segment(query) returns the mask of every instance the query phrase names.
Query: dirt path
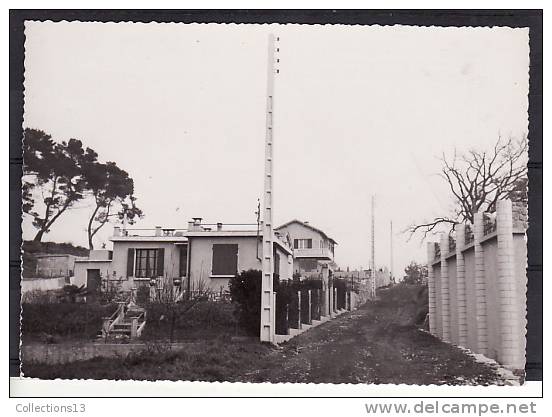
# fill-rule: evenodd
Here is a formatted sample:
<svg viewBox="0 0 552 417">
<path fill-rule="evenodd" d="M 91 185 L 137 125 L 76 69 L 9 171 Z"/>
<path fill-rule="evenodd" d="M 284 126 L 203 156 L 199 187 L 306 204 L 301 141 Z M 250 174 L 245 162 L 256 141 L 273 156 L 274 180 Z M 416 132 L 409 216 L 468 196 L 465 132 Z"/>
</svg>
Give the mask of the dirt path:
<svg viewBox="0 0 552 417">
<path fill-rule="evenodd" d="M 442 342 L 430 335 L 412 326 L 402 326 L 397 324 L 397 308 L 375 303 L 368 303 L 356 311 L 344 314 L 338 318 L 310 330 L 294 338 L 266 358 L 267 367 L 260 369 L 251 369 L 235 379 L 253 382 L 269 381 L 274 382 L 355 383 L 456 384 L 501 384 L 501 378 L 494 367 L 476 362 L 473 358 L 457 348 Z"/>
</svg>

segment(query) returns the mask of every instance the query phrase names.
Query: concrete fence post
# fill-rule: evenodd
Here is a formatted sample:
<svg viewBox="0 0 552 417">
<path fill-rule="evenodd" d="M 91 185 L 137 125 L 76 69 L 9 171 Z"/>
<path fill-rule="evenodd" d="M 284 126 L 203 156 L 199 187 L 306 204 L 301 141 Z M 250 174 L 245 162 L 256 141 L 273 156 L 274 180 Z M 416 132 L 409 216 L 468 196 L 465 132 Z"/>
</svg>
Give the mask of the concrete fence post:
<svg viewBox="0 0 552 417">
<path fill-rule="evenodd" d="M 338 308 L 337 309 L 338 303 L 338 291 L 337 287 L 334 287 L 334 301 L 333 299 L 334 305 L 334 312 L 337 312 Z"/>
<path fill-rule="evenodd" d="M 451 342 L 450 323 L 450 293 L 448 272 L 447 259 L 449 248 L 449 239 L 448 234 L 441 233 L 440 240 L 440 244 L 441 266 L 440 271 L 442 311 L 442 339 L 447 342 Z"/>
<path fill-rule="evenodd" d="M 288 335 L 289 333 L 289 304 L 286 304 L 285 313 L 285 319 L 286 333 L 284 334 Z"/>
<path fill-rule="evenodd" d="M 436 296 L 435 277 L 433 269 L 433 264 L 435 256 L 435 242 L 427 242 L 427 247 L 428 281 L 428 293 L 429 327 L 430 333 L 437 336 L 438 334 L 436 327 Z"/>
<path fill-rule="evenodd" d="M 136 317 L 132 317 L 131 326 L 131 332 L 130 337 L 131 339 L 135 339 L 137 337 L 138 323 L 138 318 Z"/>
<path fill-rule="evenodd" d="M 307 321 L 309 325 L 312 324 L 312 291 L 310 290 L 308 290 L 308 321 Z"/>
<path fill-rule="evenodd" d="M 510 368 L 523 369 L 525 364 L 525 356 L 521 342 L 521 321 L 515 270 L 514 265 L 514 251 L 512 205 L 510 200 L 497 201 L 496 219 L 497 223 L 497 267 L 499 327 L 499 338 L 500 342 L 499 355 L 499 361 Z"/>
<path fill-rule="evenodd" d="M 328 295 L 329 313 L 330 318 L 333 317 L 333 286 L 330 286 L 329 288 Z"/>
<path fill-rule="evenodd" d="M 477 338 L 477 352 L 486 355 L 488 348 L 487 318 L 486 294 L 484 253 L 483 251 L 482 240 L 484 236 L 484 213 L 480 211 L 474 214 L 474 252 L 475 272 L 474 276 L 475 288 L 475 299 Z"/>
<path fill-rule="evenodd" d="M 301 291 L 299 291 L 297 292 L 298 300 L 298 329 L 301 329 L 302 327 L 301 310 Z"/>
<path fill-rule="evenodd" d="M 461 346 L 467 346 L 467 303 L 466 288 L 465 265 L 463 251 L 465 244 L 465 224 L 458 224 L 456 230 L 456 261 L 457 305 L 457 316 L 458 314 L 457 324 L 458 344 Z"/>
</svg>

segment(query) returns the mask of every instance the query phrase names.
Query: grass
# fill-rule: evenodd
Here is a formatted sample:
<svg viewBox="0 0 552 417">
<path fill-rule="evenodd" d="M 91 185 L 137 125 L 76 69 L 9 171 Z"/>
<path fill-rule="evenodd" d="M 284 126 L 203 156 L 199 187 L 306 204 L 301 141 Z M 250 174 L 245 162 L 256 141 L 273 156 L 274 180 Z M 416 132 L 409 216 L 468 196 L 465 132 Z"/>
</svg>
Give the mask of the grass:
<svg viewBox="0 0 552 417">
<path fill-rule="evenodd" d="M 263 358 L 275 348 L 253 341 L 242 341 L 234 343 L 229 337 L 220 338 L 191 345 L 174 350 L 169 349 L 167 345 L 148 345 L 141 352 L 131 354 L 124 358 L 93 358 L 89 360 L 69 363 L 62 365 L 50 365 L 30 362 L 22 364 L 24 376 L 45 379 L 77 379 L 81 378 L 98 379 L 127 380 L 131 379 L 142 380 L 178 380 L 201 381 L 235 381 L 246 367 L 262 368 L 264 362 Z"/>
</svg>

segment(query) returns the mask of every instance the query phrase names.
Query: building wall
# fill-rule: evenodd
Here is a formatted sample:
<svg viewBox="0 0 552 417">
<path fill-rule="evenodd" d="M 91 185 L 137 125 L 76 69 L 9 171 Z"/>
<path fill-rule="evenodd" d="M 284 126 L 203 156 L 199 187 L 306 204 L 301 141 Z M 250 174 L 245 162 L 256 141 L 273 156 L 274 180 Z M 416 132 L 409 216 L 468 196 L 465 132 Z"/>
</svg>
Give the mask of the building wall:
<svg viewBox="0 0 552 417">
<path fill-rule="evenodd" d="M 442 302 L 441 281 L 441 277 L 440 273 L 441 269 L 440 263 L 438 263 L 433 266 L 435 287 L 436 312 L 436 321 L 435 319 L 436 327 L 436 333 L 435 333 L 438 337 L 442 337 Z"/>
<path fill-rule="evenodd" d="M 212 277 L 212 266 L 213 244 L 238 244 L 238 272 L 251 269 L 262 270 L 262 266 L 261 262 L 257 257 L 257 239 L 255 236 L 249 237 L 206 237 L 194 237 L 189 241 L 190 249 L 190 281 L 195 282 L 204 281 L 212 289 L 216 291 L 227 290 L 230 278 Z M 275 244 L 276 251 L 280 256 L 280 279 L 290 279 L 292 274 L 292 263 L 287 254 Z M 259 257 L 262 257 L 262 247 L 259 242 Z"/>
<path fill-rule="evenodd" d="M 514 244 L 515 258 L 514 262 L 515 274 L 517 278 L 517 294 L 519 294 L 518 300 L 518 313 L 520 318 L 519 329 L 520 334 L 524 336 L 520 338 L 518 348 L 521 352 L 525 352 L 526 346 L 526 329 L 527 325 L 526 314 L 526 307 L 527 277 L 526 271 L 527 267 L 527 245 L 525 233 L 514 233 Z"/>
<path fill-rule="evenodd" d="M 324 240 L 323 236 L 319 233 L 309 228 L 297 223 L 291 223 L 285 227 L 277 230 L 284 239 L 288 232 L 292 239 L 292 244 L 294 239 L 313 239 L 313 248 L 320 248 L 320 241 Z"/>
<path fill-rule="evenodd" d="M 450 304 L 449 310 L 450 314 L 450 325 L 451 333 L 450 331 L 451 342 L 454 344 L 458 344 L 458 313 L 457 290 L 457 281 L 456 260 L 456 256 L 454 255 L 447 258 L 448 278 L 449 278 Z"/>
<path fill-rule="evenodd" d="M 498 287 L 497 276 L 497 238 L 492 238 L 484 241 L 482 244 L 484 252 L 485 266 L 485 284 L 487 289 L 486 293 L 486 297 L 488 340 L 488 347 L 487 356 L 493 359 L 498 359 L 500 344 L 498 331 L 500 326 L 499 319 L 499 312 L 497 311 L 498 301 L 498 291 L 492 290 Z"/>
<path fill-rule="evenodd" d="M 169 278 L 179 277 L 179 271 L 180 251 L 179 246 L 171 242 L 149 242 L 115 241 L 113 244 L 113 259 L 111 265 L 110 275 L 115 279 L 120 279 L 122 283 L 122 289 L 127 291 L 135 286 L 134 270 L 128 277 L 127 270 L 128 248 L 139 249 L 153 249 L 164 248 L 164 275 Z M 149 281 L 149 279 L 136 279 L 136 285 L 142 284 Z"/>
<path fill-rule="evenodd" d="M 44 278 L 65 277 L 69 277 L 73 274 L 75 259 L 79 259 L 73 255 L 39 255 L 36 259 L 37 262 L 36 277 Z"/>
<path fill-rule="evenodd" d="M 525 362 L 526 290 L 526 257 L 527 253 L 524 230 L 520 228 L 518 214 L 512 210 L 512 203 L 506 200 L 498 201 L 496 215 L 487 215 L 481 212 L 474 214 L 475 224 L 471 227 L 474 232 L 474 244 L 466 245 L 463 241 L 455 242 L 464 258 L 467 316 L 467 339 L 465 343 L 472 351 L 483 354 L 513 369 L 523 369 Z M 435 281 L 437 300 L 434 319 L 437 323 L 434 335 L 443 338 L 442 331 L 443 296 L 439 295 L 443 286 L 441 282 L 443 275 L 448 275 L 450 306 L 450 336 L 453 343 L 458 343 L 458 313 L 457 272 L 455 257 L 448 257 L 442 266 L 434 259 L 428 259 L 428 264 Z M 448 243 L 448 238 L 443 236 L 440 244 Z M 443 274 L 442 268 L 447 268 L 447 274 Z M 432 251 L 428 249 L 428 257 L 432 255 Z"/>
<path fill-rule="evenodd" d="M 475 259 L 473 246 L 463 252 L 464 256 L 465 268 L 466 294 L 467 326 L 468 333 L 467 336 L 467 347 L 473 351 L 477 351 L 477 324 L 475 298 Z"/>
<path fill-rule="evenodd" d="M 113 278 L 112 270 L 112 261 L 106 260 L 108 261 L 79 261 L 75 262 L 74 274 L 71 278 L 71 284 L 79 287 L 84 285 L 85 287 L 87 284 L 87 274 L 89 269 L 96 269 L 100 270 L 100 275 L 103 280 L 106 276 L 107 277 Z"/>
</svg>

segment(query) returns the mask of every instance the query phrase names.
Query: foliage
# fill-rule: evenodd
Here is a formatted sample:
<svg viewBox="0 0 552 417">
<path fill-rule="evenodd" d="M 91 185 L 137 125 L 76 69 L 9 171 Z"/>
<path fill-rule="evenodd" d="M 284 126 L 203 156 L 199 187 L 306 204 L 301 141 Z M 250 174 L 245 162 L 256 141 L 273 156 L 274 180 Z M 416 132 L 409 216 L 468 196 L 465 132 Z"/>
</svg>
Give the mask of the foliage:
<svg viewBox="0 0 552 417">
<path fill-rule="evenodd" d="M 442 166 L 440 176 L 446 183 L 452 195 L 455 208 L 450 215 L 436 218 L 411 226 L 407 229 L 411 236 L 417 232 L 422 232 L 424 238 L 439 227 L 447 224 L 452 230 L 457 223 L 464 222 L 473 224 L 473 214 L 479 211 L 492 212 L 496 211 L 496 201 L 509 198 L 515 201 L 527 202 L 527 156 L 528 144 L 527 137 L 523 136 L 518 142 L 510 138 L 505 142 L 501 137 L 490 151 L 480 150 L 471 150 L 462 154 L 453 153 L 452 159 L 443 154 L 441 158 Z"/>
<path fill-rule="evenodd" d="M 248 270 L 241 273 L 230 280 L 230 291 L 232 299 L 238 306 L 238 323 L 247 333 L 255 336 L 259 336 L 260 326 L 261 282 L 262 271 L 256 270 Z M 322 288 L 322 284 L 321 280 L 311 279 L 302 280 L 296 279 L 289 281 L 280 281 L 279 276 L 275 274 L 273 281 L 273 289 L 276 294 L 276 334 L 286 334 L 289 324 L 296 324 L 298 320 L 297 315 L 297 307 L 298 301 L 297 292 L 306 293 L 309 289 L 314 291 Z"/>
<path fill-rule="evenodd" d="M 65 285 L 62 289 L 58 291 L 58 297 L 62 302 L 69 303 L 76 303 L 83 300 L 83 299 L 87 294 L 87 290 L 84 285 L 79 287 L 74 285 Z"/>
<path fill-rule="evenodd" d="M 238 323 L 246 332 L 254 336 L 258 336 L 260 331 L 260 312 L 262 275 L 262 271 L 250 269 L 234 276 L 230 281 L 229 286 L 232 301 L 238 305 Z"/>
<path fill-rule="evenodd" d="M 59 302 L 59 292 L 56 290 L 41 290 L 37 289 L 22 293 L 21 298 L 21 304 L 42 304 L 55 303 Z"/>
<path fill-rule="evenodd" d="M 136 199 L 134 196 L 134 182 L 127 172 L 118 167 L 115 162 L 102 163 L 95 161 L 91 161 L 83 165 L 83 176 L 87 189 L 91 194 L 95 204 L 95 208 L 89 218 L 87 227 L 89 247 L 93 250 L 93 238 L 102 227 L 109 222 L 111 218 L 116 217 L 121 219 L 125 218 L 131 225 L 137 219 L 142 217 L 142 211 L 136 205 Z"/>
<path fill-rule="evenodd" d="M 193 338 L 198 335 L 213 329 L 220 329 L 219 333 L 231 333 L 235 330 L 236 323 L 234 311 L 236 306 L 230 303 L 210 301 L 199 301 L 192 304 L 188 302 L 179 302 L 175 304 L 173 309 L 168 310 L 166 304 L 156 302 L 147 304 L 146 311 L 147 323 L 141 338 L 148 340 L 168 339 L 169 341 Z M 174 316 L 174 323 L 172 319 Z"/>
<path fill-rule="evenodd" d="M 140 306 L 144 306 L 148 304 L 150 300 L 150 290 L 149 286 L 143 285 L 142 285 L 137 288 L 136 293 L 136 303 Z"/>
<path fill-rule="evenodd" d="M 57 143 L 52 140 L 51 136 L 42 131 L 28 128 L 24 130 L 23 147 L 23 167 L 24 173 L 22 189 L 23 211 L 33 217 L 33 224 L 38 230 L 34 240 L 40 242 L 44 234 L 48 232 L 55 221 L 78 201 L 82 199 L 85 185 L 82 175 L 82 165 L 96 159 L 97 155 L 91 148 L 84 149 L 81 141 L 74 139 Z M 35 199 L 39 194 L 44 208 L 42 214 L 35 210 Z M 39 188 L 39 193 L 33 193 L 34 188 Z"/>
<path fill-rule="evenodd" d="M 49 335 L 55 337 L 86 338 L 93 338 L 101 328 L 102 324 L 102 318 L 107 317 L 114 313 L 117 308 L 116 304 L 103 305 L 91 303 L 54 303 L 50 302 L 32 303 L 23 302 L 22 307 L 22 334 L 26 337 Z"/>
<path fill-rule="evenodd" d="M 419 264 L 414 261 L 410 261 L 412 262 L 405 268 L 405 275 L 402 281 L 407 284 L 422 284 L 427 276 L 428 274 L 428 270 L 426 265 Z"/>
<path fill-rule="evenodd" d="M 84 146 L 80 140 L 72 139 L 58 143 L 54 141 L 50 135 L 40 130 L 27 128 L 24 132 L 23 145 L 23 169 L 22 202 L 23 212 L 33 217 L 33 224 L 38 230 L 34 240 L 40 242 L 44 234 L 49 232 L 52 226 L 60 216 L 81 200 L 91 197 L 94 201 L 94 209 L 88 220 L 87 228 L 89 248 L 93 250 L 93 238 L 99 230 L 113 218 L 126 219 L 130 224 L 144 215 L 136 205 L 136 198 L 134 194 L 134 182 L 127 172 L 118 167 L 115 162 L 102 163 L 98 161 L 98 154 L 92 149 Z M 40 210 L 36 205 L 40 201 Z"/>
</svg>

